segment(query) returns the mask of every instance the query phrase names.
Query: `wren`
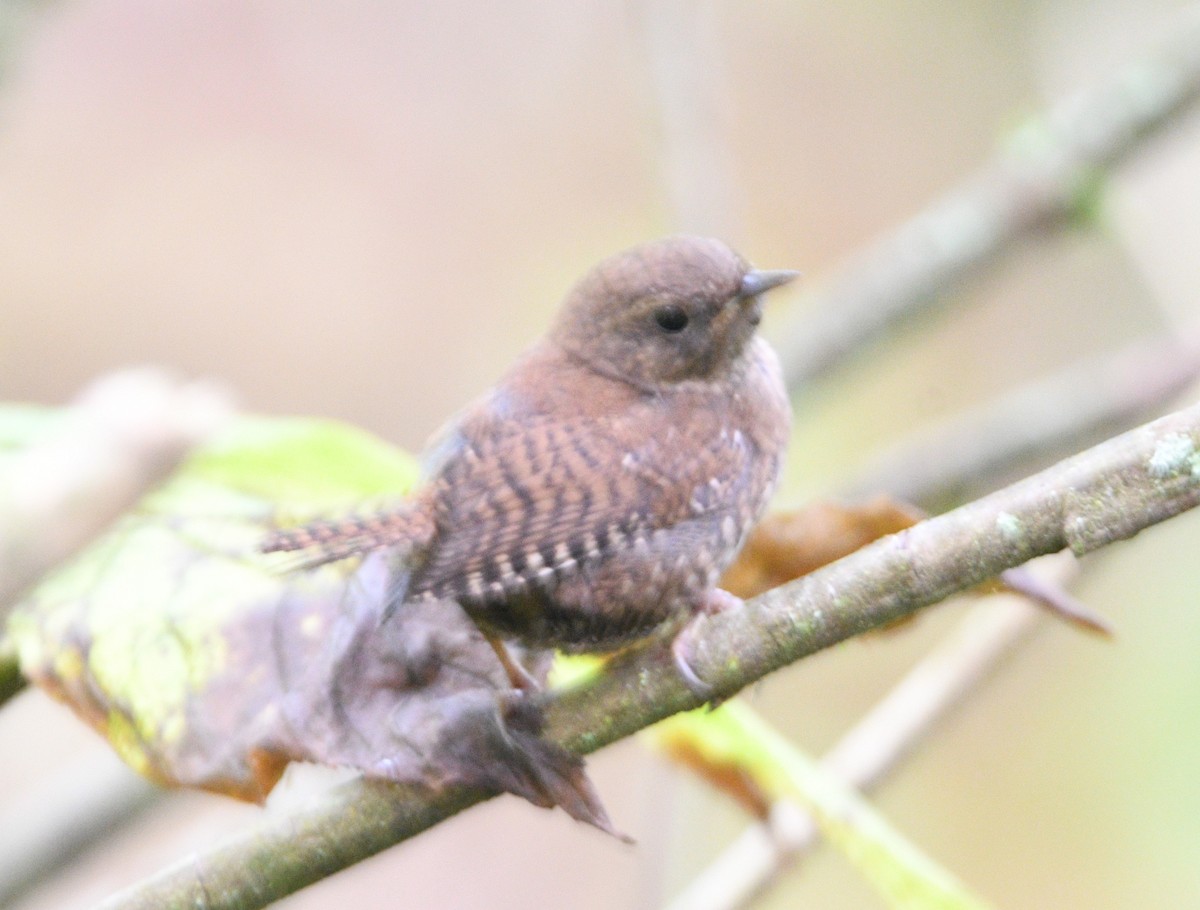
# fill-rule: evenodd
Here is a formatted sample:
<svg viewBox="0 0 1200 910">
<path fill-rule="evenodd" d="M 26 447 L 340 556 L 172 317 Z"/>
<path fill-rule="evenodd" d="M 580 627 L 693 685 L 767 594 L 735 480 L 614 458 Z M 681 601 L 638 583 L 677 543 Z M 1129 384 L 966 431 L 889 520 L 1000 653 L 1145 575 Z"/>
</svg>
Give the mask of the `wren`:
<svg viewBox="0 0 1200 910">
<path fill-rule="evenodd" d="M 456 600 L 489 638 L 517 686 L 526 683 L 498 641 L 504 639 L 571 652 L 609 652 L 673 623 L 740 602 L 715 586 L 765 507 L 778 479 L 790 428 L 790 410 L 776 355 L 756 331 L 762 315 L 760 295 L 793 279 L 797 272 L 756 270 L 720 240 L 677 235 L 635 247 L 601 262 L 570 291 L 553 326 L 486 395 L 450 423 L 426 452 L 423 479 L 415 495 L 398 509 L 277 531 L 262 545 L 264 551 L 301 551 L 307 565 L 318 565 L 384 547 L 394 548 L 393 593 L 383 615 L 418 597 Z M 677 635 L 673 654 L 689 685 L 702 687 L 691 672 Z"/>
</svg>

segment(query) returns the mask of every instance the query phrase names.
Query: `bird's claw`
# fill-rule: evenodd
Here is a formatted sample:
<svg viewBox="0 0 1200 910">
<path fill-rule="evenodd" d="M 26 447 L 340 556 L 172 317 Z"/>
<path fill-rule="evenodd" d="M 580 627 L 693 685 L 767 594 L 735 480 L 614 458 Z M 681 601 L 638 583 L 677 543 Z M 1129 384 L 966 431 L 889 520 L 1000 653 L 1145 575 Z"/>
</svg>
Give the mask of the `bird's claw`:
<svg viewBox="0 0 1200 910">
<path fill-rule="evenodd" d="M 689 690 L 712 710 L 717 707 L 724 701 L 723 697 L 717 695 L 714 688 L 699 677 L 691 665 L 686 652 L 692 637 L 690 633 L 693 627 L 690 623 L 675 636 L 671 644 L 670 649 L 673 662 L 680 676 Z"/>
<path fill-rule="evenodd" d="M 708 592 L 695 616 L 678 632 L 671 644 L 671 652 L 674 665 L 690 691 L 706 702 L 711 710 L 719 706 L 724 699 L 716 695 L 714 688 L 699 677 L 691 666 L 686 653 L 689 644 L 694 637 L 696 620 L 703 616 L 709 616 L 740 608 L 745 603 L 742 599 L 719 587 Z"/>
</svg>

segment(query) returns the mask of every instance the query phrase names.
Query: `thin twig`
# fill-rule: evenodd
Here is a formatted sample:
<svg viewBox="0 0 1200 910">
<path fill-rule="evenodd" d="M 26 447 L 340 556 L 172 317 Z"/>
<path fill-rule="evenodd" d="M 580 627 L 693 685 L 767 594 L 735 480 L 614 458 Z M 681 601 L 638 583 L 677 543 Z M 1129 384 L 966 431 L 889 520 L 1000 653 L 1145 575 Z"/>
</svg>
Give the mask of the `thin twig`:
<svg viewBox="0 0 1200 910">
<path fill-rule="evenodd" d="M 0 477 L 0 616 L 34 581 L 79 550 L 154 485 L 163 480 L 193 445 L 213 431 L 229 413 L 226 395 L 206 383 L 181 383 L 154 369 L 120 371 L 97 382 L 82 395 L 61 424 L 19 456 L 14 457 Z"/>
<path fill-rule="evenodd" d="M 717 38 L 715 6 L 710 0 L 654 0 L 638 6 L 641 30 L 661 125 L 661 147 L 659 156 L 674 215 L 673 221 L 683 230 L 726 237 L 736 237 L 740 221 L 733 175 L 733 157 L 726 138 L 729 133 L 721 107 L 723 74 L 720 63 L 722 47 Z"/>
<path fill-rule="evenodd" d="M 1032 558 L 1067 548 L 1080 555 L 1124 538 L 1200 503 L 1200 406 L 1193 406 L 1106 442 L 993 495 L 879 541 L 805 577 L 751 600 L 744 608 L 697 620 L 689 656 L 691 667 L 717 697 L 727 697 L 778 668 L 865 630 L 885 625 Z M 188 858 L 103 903 L 106 910 L 182 906 L 245 910 L 262 906 L 413 835 L 490 795 L 454 786 L 433 794 L 416 788 L 359 782 L 332 789 L 308 806 L 284 817 L 272 818 L 201 855 Z M 589 684 L 551 696 L 546 702 L 546 736 L 576 751 L 589 753 L 678 711 L 699 706 L 703 701 L 680 676 L 666 643 L 627 655 Z"/>
<path fill-rule="evenodd" d="M 31 887 L 46 880 L 86 850 L 159 800 L 163 792 L 138 775 L 109 750 L 99 750 L 42 782 L 0 813 L 0 905 L 7 906 Z"/>
<path fill-rule="evenodd" d="M 964 493 L 978 495 L 1009 479 L 1035 459 L 1046 461 L 1094 442 L 1149 416 L 1200 376 L 1200 331 L 1181 337 L 1160 337 L 1139 341 L 1123 350 L 1071 366 L 1050 377 L 1027 384 L 942 423 L 913 434 L 897 446 L 878 455 L 847 486 L 846 495 L 853 498 L 885 492 L 935 513 L 963 501 Z"/>
<path fill-rule="evenodd" d="M 1200 96 L 1200 7 L 1192 6 L 1176 20 L 1174 28 L 1158 48 L 1119 70 L 1110 78 L 1063 102 L 1013 135 L 993 161 L 902 226 L 851 259 L 827 281 L 809 291 L 801 316 L 778 337 L 789 386 L 795 390 L 863 351 L 871 339 L 941 302 L 949 288 L 994 263 L 1018 241 L 1048 230 L 1068 226 L 1093 204 L 1099 180 L 1108 169 L 1145 145 L 1146 138 L 1173 122 Z"/>
</svg>

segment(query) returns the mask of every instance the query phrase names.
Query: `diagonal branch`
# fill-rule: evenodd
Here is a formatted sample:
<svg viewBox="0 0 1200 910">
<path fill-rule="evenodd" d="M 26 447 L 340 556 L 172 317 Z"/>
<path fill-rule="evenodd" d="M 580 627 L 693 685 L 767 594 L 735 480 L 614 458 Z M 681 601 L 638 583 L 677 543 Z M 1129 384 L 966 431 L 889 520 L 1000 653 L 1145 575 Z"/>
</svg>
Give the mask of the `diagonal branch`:
<svg viewBox="0 0 1200 910">
<path fill-rule="evenodd" d="M 53 879 L 99 840 L 111 840 L 115 829 L 161 800 L 164 792 L 139 775 L 110 750 L 97 750 L 89 752 L 72 764 L 43 780 L 31 781 L 21 793 L 0 809 L 0 906 L 14 906 L 33 888 Z"/>
<path fill-rule="evenodd" d="M 871 628 L 882 626 L 1034 557 L 1068 548 L 1080 555 L 1132 535 L 1200 503 L 1200 408 L 1199 404 L 1119 436 L 995 494 L 881 540 L 833 564 L 748 602 L 745 607 L 698 621 L 691 664 L 718 696 L 726 697 L 784 665 Z M 266 904 L 421 831 L 487 797 L 488 793 L 453 787 L 432 795 L 414 788 L 357 782 L 332 790 L 295 814 L 271 819 L 204 854 L 191 857 L 105 902 L 106 910 L 175 906 L 252 909 Z M 701 700 L 677 673 L 668 648 L 664 644 L 630 654 L 590 684 L 548 697 L 546 736 L 580 752 L 591 752 L 676 712 L 700 706 Z"/>
<path fill-rule="evenodd" d="M 226 393 L 204 382 L 182 383 L 155 369 L 129 369 L 106 376 L 86 389 L 58 427 L 10 461 L 0 477 L 0 620 L 26 588 L 78 551 L 173 470 L 193 446 L 215 430 L 230 413 Z"/>
<path fill-rule="evenodd" d="M 1200 6 L 1193 6 L 1176 19 L 1170 35 L 1155 49 L 1033 121 L 1011 137 L 1002 150 L 971 177 L 850 260 L 826 282 L 809 293 L 803 315 L 777 339 L 790 388 L 796 389 L 864 351 L 869 341 L 939 302 L 952 286 L 990 266 L 1019 241 L 1050 229 L 1068 226 L 1092 211 L 1099 183 L 1107 170 L 1146 145 L 1145 139 L 1173 123 L 1200 97 Z"/>
<path fill-rule="evenodd" d="M 1075 450 L 1160 413 L 1172 397 L 1180 395 L 1200 374 L 1200 331 L 1193 329 L 1183 336 L 1155 336 L 1139 340 L 1118 351 L 1070 365 L 1054 375 L 1025 384 L 943 422 L 918 431 L 870 460 L 843 492 L 852 499 L 887 490 L 891 495 L 937 513 Z"/>
</svg>

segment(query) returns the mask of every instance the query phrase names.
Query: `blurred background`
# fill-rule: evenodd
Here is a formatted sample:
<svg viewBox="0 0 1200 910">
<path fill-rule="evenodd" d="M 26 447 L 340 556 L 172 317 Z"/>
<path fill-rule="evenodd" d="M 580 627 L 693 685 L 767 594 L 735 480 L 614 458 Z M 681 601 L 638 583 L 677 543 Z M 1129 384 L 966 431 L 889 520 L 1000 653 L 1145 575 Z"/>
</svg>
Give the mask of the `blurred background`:
<svg viewBox="0 0 1200 910">
<path fill-rule="evenodd" d="M 441 421 L 487 387 L 544 328 L 568 285 L 601 256 L 682 227 L 721 234 L 761 267 L 801 268 L 813 281 L 972 172 L 1024 118 L 1137 56 L 1170 31 L 1183 4 L 1156 0 L 958 0 L 728 3 L 636 2 L 479 3 L 76 0 L 8 3 L 0 19 L 0 394 L 4 399 L 62 403 L 98 373 L 147 361 L 227 382 L 248 411 L 342 417 L 414 450 Z M 1051 625 L 897 772 L 875 799 L 892 821 L 985 898 L 1009 908 L 1200 907 L 1200 622 L 1195 517 L 1184 517 L 1087 559 L 1077 593 L 1119 628 L 1109 644 Z M 1098 216 L 1084 228 L 1037 237 L 953 297 L 951 308 L 920 321 L 797 397 L 797 435 L 781 504 L 839 491 L 882 446 L 1010 388 L 1165 329 L 1191 324 L 1200 282 L 1200 123 L 1191 115 L 1149 143 L 1105 182 Z M 591 759 L 595 779 L 616 824 L 639 841 L 633 848 L 506 796 L 283 902 L 282 907 L 655 907 L 677 893 L 747 821 L 735 807 L 628 741 Z M 802 747 L 818 755 L 935 641 L 962 608 L 933 610 L 900 633 L 850 642 L 769 679 L 746 696 Z M 174 795 L 21 901 L 25 910 L 85 906 L 256 819 L 262 810 L 206 795 Z M 0 713 L 0 799 L 19 797 L 103 760 L 107 747 L 44 694 L 29 691 Z M 777 885 L 757 907 L 871 908 L 879 901 L 840 856 L 826 850 Z M 767 317 L 767 335 L 804 318 L 803 291 L 781 293 Z"/>
</svg>

